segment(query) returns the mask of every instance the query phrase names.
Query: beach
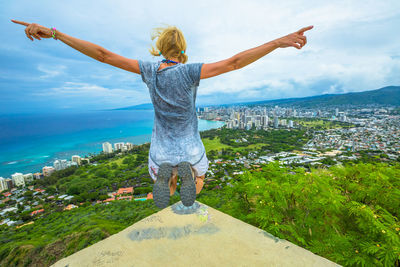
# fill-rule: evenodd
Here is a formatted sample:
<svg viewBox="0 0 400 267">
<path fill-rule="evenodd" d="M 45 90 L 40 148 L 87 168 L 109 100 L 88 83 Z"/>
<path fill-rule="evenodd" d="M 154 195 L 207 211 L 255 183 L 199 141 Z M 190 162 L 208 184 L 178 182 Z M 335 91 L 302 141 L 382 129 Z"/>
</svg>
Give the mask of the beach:
<svg viewBox="0 0 400 267">
<path fill-rule="evenodd" d="M 153 124 L 154 110 L 111 110 L 109 111 L 93 111 L 82 113 L 63 113 L 4 115 L 0 117 L 0 126 L 2 130 L 0 134 L 0 177 L 9 177 L 16 172 L 27 173 L 40 171 L 44 165 L 52 166 L 55 159 L 64 159 L 71 160 L 71 155 L 78 155 L 82 157 L 92 154 L 96 154 L 102 151 L 102 142 L 114 143 L 121 142 L 129 142 L 133 144 L 141 144 L 150 142 Z M 225 123 L 216 121 L 199 120 L 199 131 L 221 127 Z"/>
</svg>

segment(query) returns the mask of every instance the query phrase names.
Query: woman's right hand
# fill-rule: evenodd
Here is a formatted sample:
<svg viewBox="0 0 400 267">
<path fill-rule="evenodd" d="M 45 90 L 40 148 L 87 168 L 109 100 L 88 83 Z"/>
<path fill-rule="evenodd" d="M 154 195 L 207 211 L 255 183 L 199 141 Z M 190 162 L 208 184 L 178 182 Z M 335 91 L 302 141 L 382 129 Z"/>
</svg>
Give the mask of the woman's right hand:
<svg viewBox="0 0 400 267">
<path fill-rule="evenodd" d="M 276 40 L 280 48 L 293 47 L 300 49 L 307 43 L 307 39 L 305 35 L 304 34 L 305 31 L 311 30 L 314 26 L 309 26 L 303 28 L 298 31 L 285 36 L 280 38 Z"/>
</svg>

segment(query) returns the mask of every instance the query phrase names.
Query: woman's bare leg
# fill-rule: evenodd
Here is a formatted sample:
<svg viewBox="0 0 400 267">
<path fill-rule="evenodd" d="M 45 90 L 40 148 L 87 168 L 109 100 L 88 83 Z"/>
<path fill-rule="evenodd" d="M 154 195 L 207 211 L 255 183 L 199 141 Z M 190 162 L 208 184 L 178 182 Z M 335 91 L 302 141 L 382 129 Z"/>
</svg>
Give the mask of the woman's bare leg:
<svg viewBox="0 0 400 267">
<path fill-rule="evenodd" d="M 201 191 L 203 187 L 204 183 L 205 174 L 201 176 L 197 176 L 196 179 L 196 194 L 199 194 Z"/>
<path fill-rule="evenodd" d="M 170 196 L 171 196 L 175 193 L 177 186 L 177 171 L 174 169 L 173 173 L 169 182 L 170 190 Z M 195 183 L 196 185 L 196 194 L 199 194 L 201 191 L 204 185 L 204 182 L 205 174 L 201 176 L 197 176 L 196 179 Z M 195 172 L 193 171 L 192 171 L 193 173 Z"/>
<path fill-rule="evenodd" d="M 169 182 L 170 190 L 170 196 L 171 196 L 175 193 L 177 186 L 177 170 L 174 168 L 171 178 Z"/>
</svg>

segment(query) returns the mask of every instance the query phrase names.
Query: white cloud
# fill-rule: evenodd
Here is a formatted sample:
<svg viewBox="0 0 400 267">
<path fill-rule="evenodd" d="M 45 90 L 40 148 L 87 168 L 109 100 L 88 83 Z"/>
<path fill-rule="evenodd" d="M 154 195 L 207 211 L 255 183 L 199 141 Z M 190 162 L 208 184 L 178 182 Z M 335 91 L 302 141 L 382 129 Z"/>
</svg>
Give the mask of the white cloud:
<svg viewBox="0 0 400 267">
<path fill-rule="evenodd" d="M 39 78 L 44 79 L 52 78 L 61 74 L 65 72 L 64 71 L 67 67 L 63 65 L 50 66 L 46 66 L 42 64 L 37 65 L 37 69 L 45 74 L 40 76 Z"/>
<path fill-rule="evenodd" d="M 62 86 L 40 91 L 41 92 L 33 92 L 32 96 L 46 97 L 65 101 L 65 103 L 73 103 L 73 100 L 90 104 L 96 103 L 100 105 L 104 105 L 108 107 L 117 107 L 120 105 L 132 105 L 142 103 L 137 101 L 138 95 L 142 99 L 146 98 L 148 92 L 144 91 L 135 91 L 132 89 L 124 89 L 116 88 L 110 89 L 94 84 L 75 82 L 65 82 Z"/>
<path fill-rule="evenodd" d="M 188 43 L 189 62 L 215 62 L 294 31 L 301 27 L 313 24 L 315 28 L 307 33 L 308 43 L 302 50 L 291 48 L 279 49 L 243 69 L 201 81 L 199 91 L 199 103 L 212 101 L 213 94 L 226 95 L 223 101 L 239 100 L 258 100 L 285 97 L 296 97 L 328 93 L 369 90 L 389 85 L 400 85 L 400 57 L 400 36 L 397 29 L 400 24 L 400 1 L 358 1 L 354 0 L 318 1 L 295 0 L 291 1 L 213 1 L 209 0 L 193 2 L 169 0 L 165 1 L 81 1 L 74 0 L 63 3 L 53 2 L 49 6 L 30 1 L 13 2 L 2 11 L 9 17 L 56 27 L 69 35 L 95 43 L 127 57 L 148 60 L 159 60 L 149 55 L 151 29 L 164 23 L 175 25 L 183 30 Z M 66 84 L 48 92 L 54 95 L 90 97 L 121 106 L 125 105 L 124 99 L 131 97 L 135 103 L 150 102 L 144 83 L 140 88 L 140 76 L 101 65 L 97 62 L 88 60 L 86 72 L 70 74 L 61 80 Z M 29 46 L 33 53 L 65 53 L 71 49 L 59 41 L 45 40 L 47 50 L 40 50 L 42 43 L 36 43 L 36 48 L 24 36 L 22 29 L 16 34 L 17 25 L 7 25 L 13 35 L 0 46 L 16 46 L 25 49 Z M 73 59 L 82 59 L 71 52 L 61 60 L 53 63 L 68 66 L 68 71 L 72 71 Z M 42 77 L 54 77 L 61 74 L 63 69 L 50 69 L 47 62 L 40 71 L 45 73 Z M 16 43 L 16 35 L 27 41 Z M 29 10 L 37 10 L 34 17 Z M 107 89 L 112 88 L 129 88 L 130 84 L 132 89 Z M 95 16 L 88 16 L 88 10 Z M 73 85 L 65 81 L 75 81 Z"/>
</svg>

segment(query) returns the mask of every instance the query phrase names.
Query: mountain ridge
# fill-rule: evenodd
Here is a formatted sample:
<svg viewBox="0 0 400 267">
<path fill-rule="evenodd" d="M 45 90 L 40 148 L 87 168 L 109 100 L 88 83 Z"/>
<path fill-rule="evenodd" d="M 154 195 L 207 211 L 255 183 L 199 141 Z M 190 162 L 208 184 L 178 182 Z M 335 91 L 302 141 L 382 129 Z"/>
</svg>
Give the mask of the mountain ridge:
<svg viewBox="0 0 400 267">
<path fill-rule="evenodd" d="M 232 103 L 213 105 L 200 105 L 203 106 L 223 106 L 246 105 L 284 105 L 288 104 L 296 106 L 311 107 L 322 105 L 326 106 L 339 105 L 389 105 L 400 106 L 400 86 L 395 86 L 388 86 L 377 89 L 358 92 L 351 92 L 339 94 L 326 94 L 303 97 L 295 98 L 285 98 L 279 99 L 244 102 Z M 150 110 L 154 108 L 151 102 L 137 105 L 112 109 L 106 109 L 109 110 Z"/>
</svg>

